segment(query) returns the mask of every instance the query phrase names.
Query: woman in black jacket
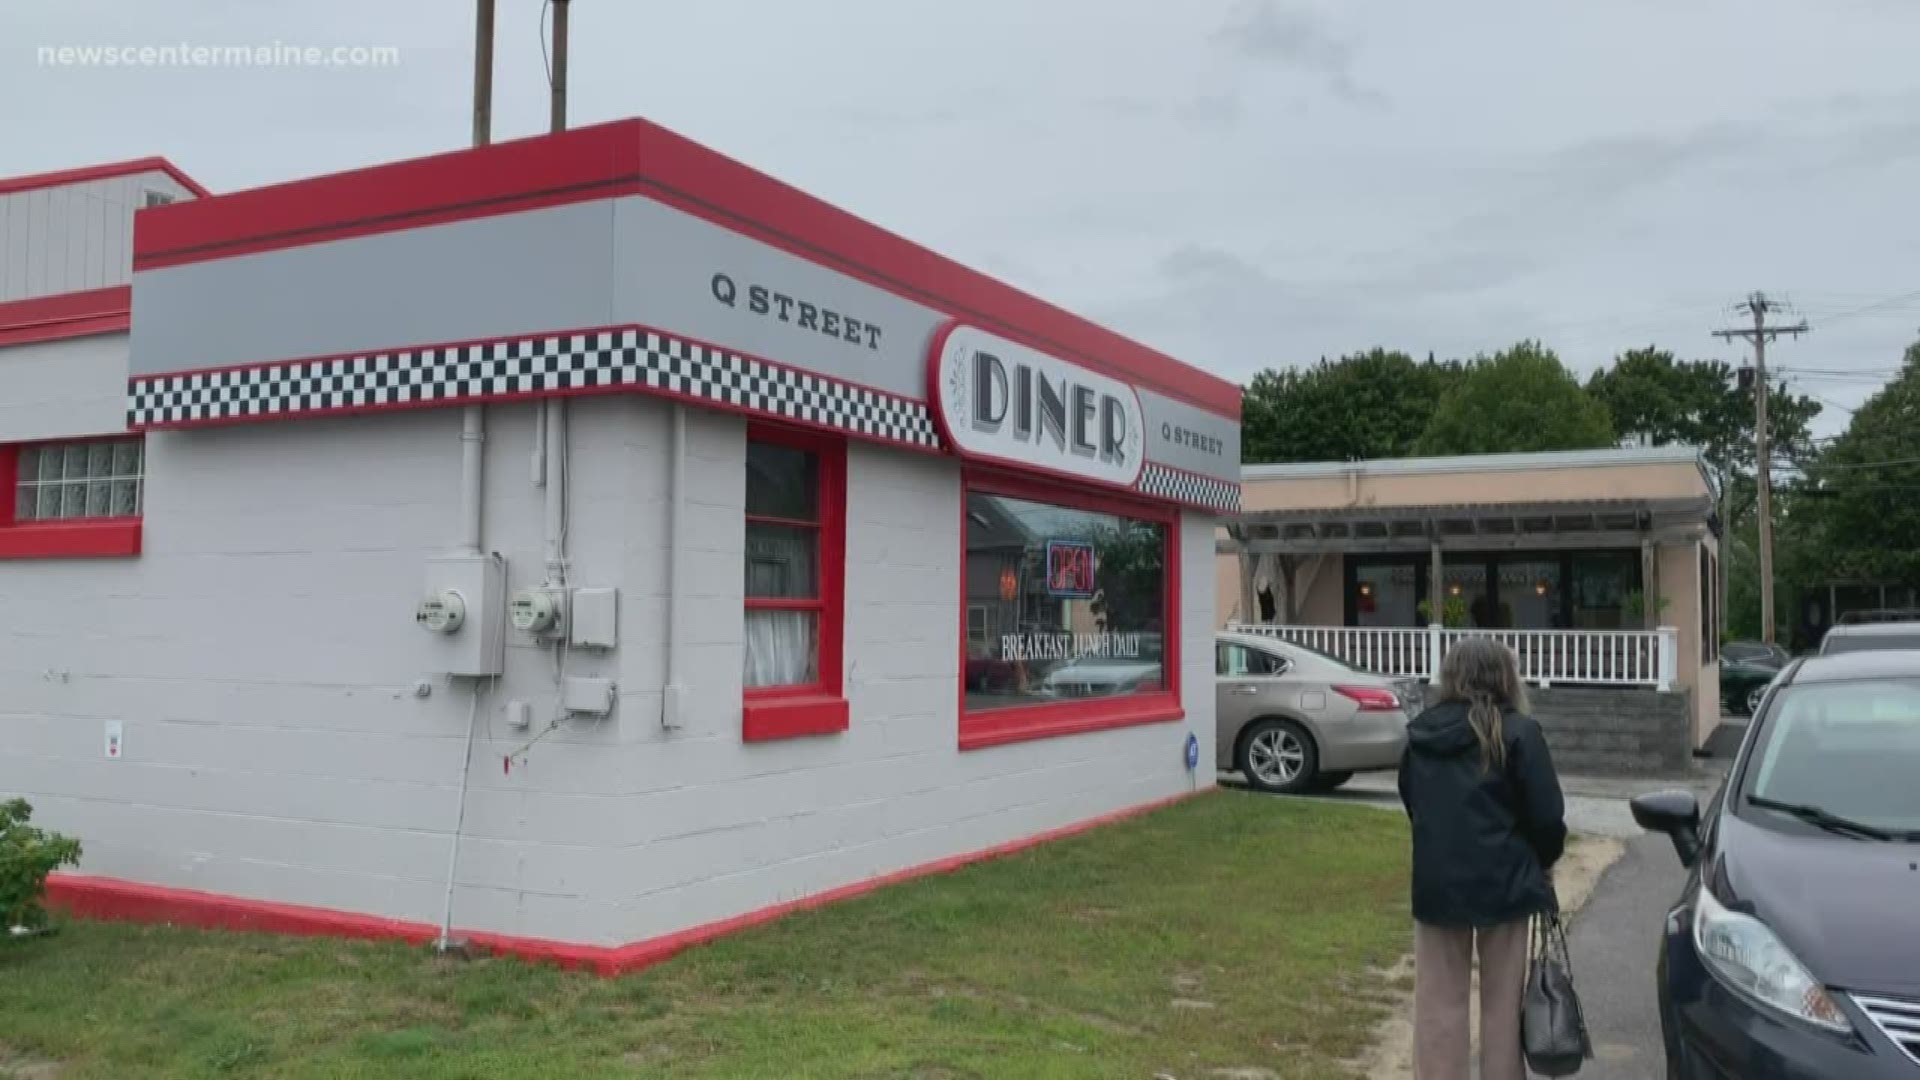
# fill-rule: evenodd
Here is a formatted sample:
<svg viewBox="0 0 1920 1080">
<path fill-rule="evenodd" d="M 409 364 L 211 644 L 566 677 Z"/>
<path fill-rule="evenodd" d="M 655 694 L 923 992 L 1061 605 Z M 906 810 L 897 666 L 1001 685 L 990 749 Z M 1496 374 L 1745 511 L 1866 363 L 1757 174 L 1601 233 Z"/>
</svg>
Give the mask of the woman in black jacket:
<svg viewBox="0 0 1920 1080">
<path fill-rule="evenodd" d="M 1469 637 L 1455 644 L 1444 660 L 1437 703 L 1408 725 L 1408 744 L 1399 773 L 1400 795 L 1411 821 L 1413 842 L 1412 912 L 1416 921 L 1415 1054 L 1417 1080 L 1467 1080 L 1469 1073 L 1469 999 L 1475 950 L 1480 970 L 1481 1080 L 1525 1080 L 1519 1025 L 1531 918 L 1556 906 L 1549 873 L 1563 851 L 1566 835 L 1562 792 L 1538 723 L 1525 714 L 1526 698 L 1511 651 L 1491 638 Z"/>
</svg>

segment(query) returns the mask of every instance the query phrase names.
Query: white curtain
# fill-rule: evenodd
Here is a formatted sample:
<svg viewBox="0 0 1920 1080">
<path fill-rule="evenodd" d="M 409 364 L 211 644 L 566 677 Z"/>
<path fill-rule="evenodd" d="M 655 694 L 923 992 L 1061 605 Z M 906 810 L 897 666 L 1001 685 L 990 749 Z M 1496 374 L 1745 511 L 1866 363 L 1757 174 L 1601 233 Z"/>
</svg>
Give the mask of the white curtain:
<svg viewBox="0 0 1920 1080">
<path fill-rule="evenodd" d="M 817 681 L 816 615 L 812 612 L 748 610 L 745 622 L 745 660 L 744 685 L 748 688 L 807 684 Z"/>
</svg>

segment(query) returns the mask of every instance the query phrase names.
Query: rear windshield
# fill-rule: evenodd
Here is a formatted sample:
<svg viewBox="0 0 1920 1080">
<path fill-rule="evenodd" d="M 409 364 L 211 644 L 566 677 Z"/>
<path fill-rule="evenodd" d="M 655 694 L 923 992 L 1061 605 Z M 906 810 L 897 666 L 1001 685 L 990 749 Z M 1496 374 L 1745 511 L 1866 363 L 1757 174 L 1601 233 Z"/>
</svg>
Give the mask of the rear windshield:
<svg viewBox="0 0 1920 1080">
<path fill-rule="evenodd" d="M 1896 650 L 1920 650 L 1920 630 L 1910 633 L 1859 634 L 1830 634 L 1823 643 L 1822 652 L 1829 655 L 1854 652 Z"/>
<path fill-rule="evenodd" d="M 1920 829 L 1920 679 L 1791 685 L 1780 691 L 1754 752 L 1745 794 L 1800 806 L 1810 806 L 1875 827 L 1904 833 Z"/>
</svg>

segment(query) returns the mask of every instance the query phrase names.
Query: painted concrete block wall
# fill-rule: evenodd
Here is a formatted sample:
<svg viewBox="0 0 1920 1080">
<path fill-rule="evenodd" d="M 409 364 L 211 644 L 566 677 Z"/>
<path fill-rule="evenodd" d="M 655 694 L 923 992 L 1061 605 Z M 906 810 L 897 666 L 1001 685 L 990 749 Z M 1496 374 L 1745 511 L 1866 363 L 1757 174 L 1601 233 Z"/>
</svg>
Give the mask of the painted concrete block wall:
<svg viewBox="0 0 1920 1080">
<path fill-rule="evenodd" d="M 425 700 L 411 692 L 425 668 L 411 609 L 425 586 L 424 561 L 451 537 L 458 469 L 458 413 L 448 412 L 151 436 L 144 555 L 132 560 L 0 563 L 0 731 L 0 790 L 28 795 L 48 823 L 86 839 L 86 873 L 419 920 L 437 919 L 471 699 L 440 680 Z M 567 832 L 582 815 L 569 773 L 554 767 L 525 779 L 509 807 L 485 807 L 464 848 L 461 876 L 496 908 L 548 916 L 571 905 L 594 862 Z M 540 494 L 527 483 L 532 409 L 495 410 L 490 453 L 488 543 L 508 557 L 516 585 L 539 578 Z M 583 577 L 617 577 L 626 504 L 582 478 L 576 485 L 575 561 Z M 526 696 L 547 716 L 554 696 L 550 655 L 516 641 L 500 685 L 482 701 L 489 750 L 509 742 L 497 711 L 510 696 Z M 576 452 L 608 461 L 607 476 L 627 475 L 625 424 L 635 403 L 606 400 L 577 409 Z M 125 723 L 124 759 L 103 759 L 103 722 Z M 612 672 L 611 660 L 572 657 L 570 670 Z M 527 932 L 534 924 L 497 919 L 487 928 Z M 476 751 L 475 776 L 501 767 Z M 546 917 L 543 928 L 554 933 L 569 923 Z"/>
<path fill-rule="evenodd" d="M 677 731 L 659 723 L 666 668 L 671 405 L 616 397 L 572 404 L 570 582 L 620 588 L 620 648 L 610 654 L 567 653 L 565 673 L 610 676 L 620 691 L 612 719 L 548 727 L 556 714 L 557 657 L 510 631 L 506 673 L 474 700 L 471 687 L 435 678 L 428 698 L 412 692 L 426 672 L 423 633 L 411 622 L 429 556 L 446 548 L 455 511 L 459 417 L 455 410 L 150 435 L 145 554 L 133 560 L 0 562 L 0 791 L 29 796 L 46 823 L 86 840 L 84 873 L 422 921 L 438 920 L 463 769 L 470 780 L 453 915 L 459 927 L 600 944 L 624 944 L 1211 784 L 1184 771 L 1180 747 L 1190 729 L 1211 761 L 1212 519 L 1189 516 L 1182 527 L 1184 721 L 964 753 L 957 751 L 960 468 L 951 461 L 856 445 L 850 447 L 846 677 L 852 730 L 830 737 L 745 746 L 740 739 L 745 423 L 689 407 L 686 474 L 685 614 L 678 637 L 690 707 Z M 489 409 L 486 545 L 507 558 L 512 588 L 541 581 L 541 492 L 529 482 L 534 409 L 531 405 Z M 103 759 L 105 721 L 125 724 L 124 758 Z M 506 727 L 506 706 L 517 699 L 533 706 L 531 730 Z M 463 754 L 470 708 L 480 723 L 470 765 Z"/>
<path fill-rule="evenodd" d="M 118 433 L 126 428 L 126 389 L 128 374 L 128 336 L 125 332 L 14 346 L 0 350 L 0 443 L 47 440 Z"/>
<path fill-rule="evenodd" d="M 164 172 L 152 172 L 0 194 L 0 302 L 128 284 L 132 275 L 132 234 L 134 213 L 143 205 L 144 193 L 150 189 L 182 200 L 195 197 Z"/>
</svg>

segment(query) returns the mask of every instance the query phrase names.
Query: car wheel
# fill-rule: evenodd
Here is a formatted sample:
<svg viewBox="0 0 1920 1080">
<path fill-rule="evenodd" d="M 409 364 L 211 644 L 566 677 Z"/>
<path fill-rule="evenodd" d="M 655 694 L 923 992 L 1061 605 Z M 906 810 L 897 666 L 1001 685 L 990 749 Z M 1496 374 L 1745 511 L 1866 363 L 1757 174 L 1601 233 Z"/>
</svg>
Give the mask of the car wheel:
<svg viewBox="0 0 1920 1080">
<path fill-rule="evenodd" d="M 1332 791 L 1342 786 L 1352 779 L 1355 774 L 1351 771 L 1331 771 L 1318 773 L 1313 786 L 1318 791 Z"/>
<path fill-rule="evenodd" d="M 1764 684 L 1752 688 L 1747 694 L 1745 699 L 1746 713 L 1749 717 L 1757 716 L 1767 688 Z"/>
<path fill-rule="evenodd" d="M 1299 793 L 1311 789 L 1318 771 L 1318 753 L 1311 736 L 1299 725 L 1287 720 L 1262 720 L 1251 726 L 1241 741 L 1237 756 L 1240 770 L 1248 783 L 1259 790 L 1277 793 Z"/>
</svg>

